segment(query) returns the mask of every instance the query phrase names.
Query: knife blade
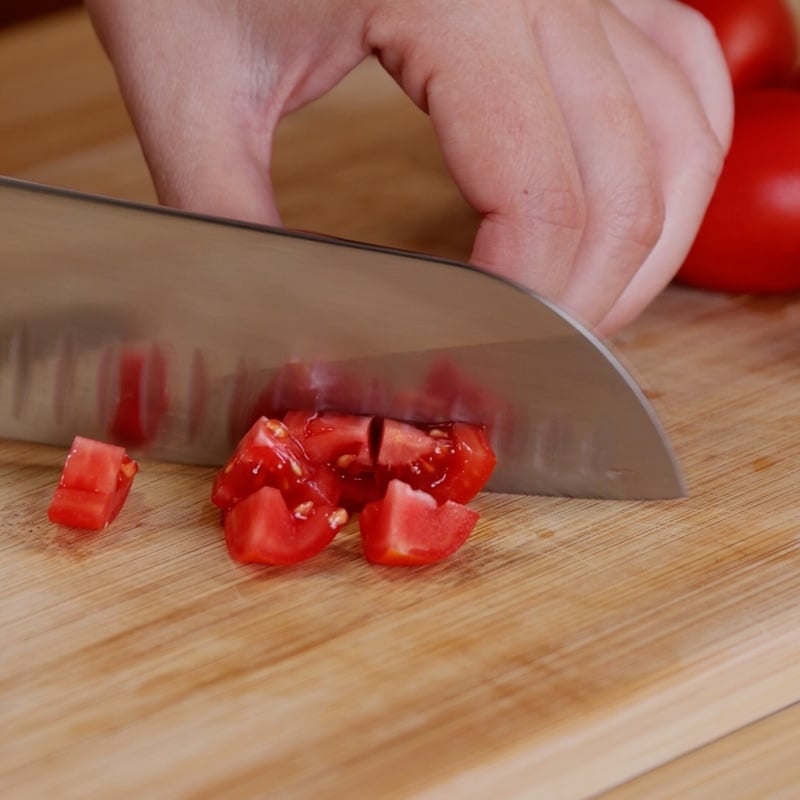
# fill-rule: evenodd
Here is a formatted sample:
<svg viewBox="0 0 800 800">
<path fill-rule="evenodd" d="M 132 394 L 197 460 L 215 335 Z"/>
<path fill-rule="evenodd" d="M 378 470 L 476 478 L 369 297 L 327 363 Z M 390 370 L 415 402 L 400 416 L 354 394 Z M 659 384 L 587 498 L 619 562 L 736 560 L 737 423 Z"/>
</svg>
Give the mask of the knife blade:
<svg viewBox="0 0 800 800">
<path fill-rule="evenodd" d="M 633 377 L 611 350 L 555 305 L 504 279 L 463 263 L 382 247 L 203 216 L 0 177 L 0 258 L 4 287 L 0 303 L 0 437 L 66 446 L 75 434 L 115 441 L 110 429 L 127 352 L 144 354 L 139 398 L 152 423 L 148 440 L 131 449 L 137 455 L 177 462 L 212 465 L 223 464 L 252 412 L 302 405 L 416 421 L 442 422 L 453 419 L 486 424 L 499 461 L 488 489 L 512 493 L 627 499 L 675 498 L 685 493 L 678 464 L 660 421 Z"/>
</svg>

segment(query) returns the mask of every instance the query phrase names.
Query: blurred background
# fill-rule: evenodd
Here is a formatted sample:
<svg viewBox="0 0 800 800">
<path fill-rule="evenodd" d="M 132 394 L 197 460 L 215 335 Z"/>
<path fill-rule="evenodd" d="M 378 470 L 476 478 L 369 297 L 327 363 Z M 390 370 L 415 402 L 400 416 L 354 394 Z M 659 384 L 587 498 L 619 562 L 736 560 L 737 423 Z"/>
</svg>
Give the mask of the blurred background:
<svg viewBox="0 0 800 800">
<path fill-rule="evenodd" d="M 44 13 L 55 11 L 80 4 L 80 0 L 5 0 L 0 6 L 0 26 L 4 26 L 22 22 Z"/>
</svg>

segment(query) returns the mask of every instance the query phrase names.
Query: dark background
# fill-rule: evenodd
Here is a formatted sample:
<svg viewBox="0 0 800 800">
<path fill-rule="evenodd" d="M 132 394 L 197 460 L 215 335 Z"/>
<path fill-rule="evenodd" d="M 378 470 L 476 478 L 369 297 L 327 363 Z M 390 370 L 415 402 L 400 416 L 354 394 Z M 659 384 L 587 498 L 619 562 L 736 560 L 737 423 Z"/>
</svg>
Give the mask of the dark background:
<svg viewBox="0 0 800 800">
<path fill-rule="evenodd" d="M 0 27 L 21 22 L 31 19 L 41 14 L 59 10 L 80 5 L 80 0 L 1 0 L 0 5 Z"/>
</svg>

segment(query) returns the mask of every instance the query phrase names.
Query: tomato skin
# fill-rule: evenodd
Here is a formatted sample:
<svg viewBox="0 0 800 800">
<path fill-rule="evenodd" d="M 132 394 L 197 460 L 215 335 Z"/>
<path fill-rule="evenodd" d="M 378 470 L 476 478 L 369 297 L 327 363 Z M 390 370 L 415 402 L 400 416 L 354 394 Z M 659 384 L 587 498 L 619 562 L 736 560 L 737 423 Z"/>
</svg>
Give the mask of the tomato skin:
<svg viewBox="0 0 800 800">
<path fill-rule="evenodd" d="M 396 566 L 416 566 L 436 563 L 451 555 L 463 546 L 476 524 L 480 514 L 466 506 L 450 501 L 440 504 L 428 493 L 415 489 L 398 479 L 390 481 L 383 498 L 366 505 L 361 512 L 359 520 L 363 551 L 366 559 L 372 563 Z"/>
<path fill-rule="evenodd" d="M 102 530 L 114 520 L 124 505 L 138 470 L 138 464 L 128 456 L 121 447 L 77 436 L 73 441 L 48 511 L 48 517 L 51 522 L 77 528 L 92 530 Z"/>
<path fill-rule="evenodd" d="M 791 78 L 797 61 L 798 45 L 794 17 L 784 0 L 684 0 L 684 2 L 704 15 L 712 25 L 722 48 L 735 90 L 740 91 L 756 88 L 786 86 Z"/>
<path fill-rule="evenodd" d="M 290 433 L 282 421 L 260 417 L 242 439 L 228 462 L 217 474 L 212 489 L 212 502 L 223 510 L 227 510 L 265 485 L 280 489 L 291 507 L 307 501 L 325 505 L 335 505 L 338 501 L 339 486 L 337 476 L 328 468 L 315 466 L 309 460 L 302 446 Z"/>
<path fill-rule="evenodd" d="M 721 176 L 701 227 L 691 250 L 676 277 L 678 281 L 701 288 L 729 292 L 782 292 L 800 289 L 800 92 L 772 89 L 744 93 L 738 97 L 733 142 Z"/>
<path fill-rule="evenodd" d="M 287 566 L 299 563 L 316 555 L 327 547 L 349 518 L 343 509 L 306 503 L 307 508 L 289 509 L 280 491 L 266 485 L 247 497 L 226 512 L 224 523 L 226 545 L 231 558 L 240 563 L 255 563 L 279 566 Z"/>
</svg>

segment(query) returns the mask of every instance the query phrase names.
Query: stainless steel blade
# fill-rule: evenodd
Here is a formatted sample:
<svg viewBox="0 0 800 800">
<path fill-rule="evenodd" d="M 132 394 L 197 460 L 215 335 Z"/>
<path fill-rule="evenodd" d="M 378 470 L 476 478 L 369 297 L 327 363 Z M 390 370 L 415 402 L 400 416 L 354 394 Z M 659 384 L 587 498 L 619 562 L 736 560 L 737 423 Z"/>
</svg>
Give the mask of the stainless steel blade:
<svg viewBox="0 0 800 800">
<path fill-rule="evenodd" d="M 216 464 L 226 459 L 249 413 L 301 404 L 413 420 L 443 421 L 453 418 L 488 424 L 499 461 L 489 488 L 504 492 L 614 498 L 672 498 L 685 492 L 674 455 L 652 408 L 632 378 L 606 346 L 551 304 L 504 280 L 462 264 L 377 247 L 208 218 L 0 178 L 0 267 L 4 279 L 0 307 L 0 437 L 66 445 L 77 434 L 109 440 L 122 354 L 135 347 L 149 354 L 141 396 L 148 397 L 165 367 L 167 408 L 149 443 L 134 452 L 177 462 Z"/>
</svg>

